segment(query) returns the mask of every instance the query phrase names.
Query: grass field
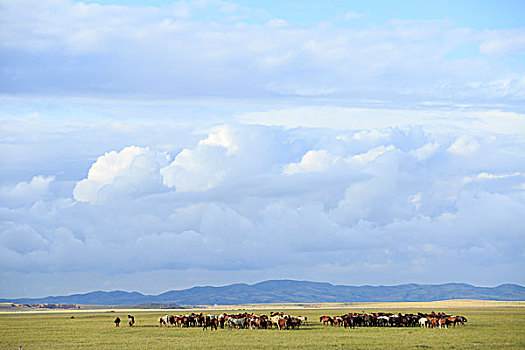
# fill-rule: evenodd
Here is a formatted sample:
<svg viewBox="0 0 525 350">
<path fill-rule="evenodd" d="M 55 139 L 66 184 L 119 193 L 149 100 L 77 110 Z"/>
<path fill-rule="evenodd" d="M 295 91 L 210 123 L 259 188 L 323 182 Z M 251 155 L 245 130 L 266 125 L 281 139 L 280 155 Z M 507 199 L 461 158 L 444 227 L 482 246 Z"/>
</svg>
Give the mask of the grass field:
<svg viewBox="0 0 525 350">
<path fill-rule="evenodd" d="M 350 310 L 360 312 L 364 309 L 309 309 L 287 310 L 287 314 L 308 316 L 309 324 L 298 330 L 232 330 L 204 331 L 200 328 L 181 329 L 177 328 L 159 328 L 156 324 L 158 317 L 166 313 L 175 314 L 173 311 L 135 312 L 137 325 L 132 328 L 127 326 L 127 313 L 122 311 L 113 313 L 104 312 L 92 313 L 87 312 L 31 313 L 9 313 L 0 315 L 0 349 L 18 349 L 21 345 L 24 350 L 37 349 L 215 349 L 232 347 L 246 349 L 348 349 L 352 348 L 405 349 L 429 348 L 480 349 L 494 348 L 525 349 L 525 308 L 475 308 L 435 309 L 450 314 L 466 315 L 468 321 L 467 326 L 445 329 L 395 328 L 359 328 L 348 330 L 343 328 L 324 326 L 318 322 L 320 315 L 340 315 Z M 432 309 L 401 309 L 397 308 L 390 311 L 404 313 L 430 312 Z M 124 321 L 119 328 L 115 327 L 113 321 L 117 315 Z M 367 309 L 363 311 L 389 311 L 385 309 Z"/>
</svg>

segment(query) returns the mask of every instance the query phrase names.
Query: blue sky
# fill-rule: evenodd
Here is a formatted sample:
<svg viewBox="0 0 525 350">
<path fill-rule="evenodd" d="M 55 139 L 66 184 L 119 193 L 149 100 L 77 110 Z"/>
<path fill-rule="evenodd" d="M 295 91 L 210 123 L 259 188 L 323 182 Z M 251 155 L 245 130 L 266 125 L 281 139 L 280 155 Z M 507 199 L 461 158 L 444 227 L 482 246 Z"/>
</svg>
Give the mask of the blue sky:
<svg viewBox="0 0 525 350">
<path fill-rule="evenodd" d="M 270 16 L 281 18 L 296 24 L 310 24 L 321 21 L 336 19 L 349 12 L 353 12 L 360 15 L 360 21 L 365 22 L 379 24 L 395 19 L 414 20 L 447 20 L 453 22 L 456 26 L 477 29 L 521 28 L 523 24 L 523 14 L 525 7 L 522 1 L 514 0 L 508 0 L 500 1 L 496 4 L 491 0 L 439 1 L 403 1 L 399 2 L 385 1 L 351 1 L 347 0 L 325 1 L 306 0 L 302 1 L 263 1 L 245 0 L 234 2 L 243 6 L 264 10 Z M 133 6 L 154 6 L 167 7 L 174 3 L 170 0 L 155 0 L 149 1 L 131 0 L 97 1 L 84 1 L 84 3 L 91 3 Z"/>
<path fill-rule="evenodd" d="M 306 1 L 292 2 L 199 0 L 189 1 L 0 1 L 0 67 L 0 297 L 21 297 L 120 289 L 154 293 L 197 285 L 218 285 L 278 278 L 304 279 L 344 284 L 378 284 L 464 282 L 482 285 L 523 282 L 525 235 L 525 33 L 522 1 L 398 2 Z"/>
</svg>

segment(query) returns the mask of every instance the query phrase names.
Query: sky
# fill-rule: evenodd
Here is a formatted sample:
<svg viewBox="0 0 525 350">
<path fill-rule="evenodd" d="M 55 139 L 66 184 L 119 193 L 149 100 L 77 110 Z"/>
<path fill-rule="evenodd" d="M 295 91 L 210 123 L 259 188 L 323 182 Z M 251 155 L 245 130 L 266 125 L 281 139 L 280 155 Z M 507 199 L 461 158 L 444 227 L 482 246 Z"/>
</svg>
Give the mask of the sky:
<svg viewBox="0 0 525 350">
<path fill-rule="evenodd" d="M 270 279 L 298 279 L 350 285 L 463 282 L 483 286 L 525 282 L 525 7 L 523 1 L 283 1 L 162 0 L 144 1 L 0 0 L 0 298 L 37 297 L 116 289 L 153 294 L 200 285 L 252 283 Z"/>
</svg>

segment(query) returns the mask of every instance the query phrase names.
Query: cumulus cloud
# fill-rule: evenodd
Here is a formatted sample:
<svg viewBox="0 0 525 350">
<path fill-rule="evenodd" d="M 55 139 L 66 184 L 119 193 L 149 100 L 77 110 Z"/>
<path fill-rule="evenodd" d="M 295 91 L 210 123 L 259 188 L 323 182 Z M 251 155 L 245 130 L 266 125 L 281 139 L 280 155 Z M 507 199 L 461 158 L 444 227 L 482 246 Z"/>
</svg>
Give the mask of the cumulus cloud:
<svg viewBox="0 0 525 350">
<path fill-rule="evenodd" d="M 440 146 L 438 143 L 434 143 L 430 142 L 432 143 L 428 143 L 421 147 L 417 149 L 411 151 L 411 153 L 414 157 L 420 161 L 423 161 L 430 158 L 431 157 L 436 153 Z"/>
<path fill-rule="evenodd" d="M 133 146 L 129 146 L 118 152 L 114 151 L 108 152 L 104 155 L 99 157 L 89 170 L 87 178 L 77 183 L 73 191 L 74 198 L 79 201 L 90 202 L 96 203 L 117 196 L 127 196 L 131 197 L 157 191 L 161 188 L 161 179 L 158 170 L 169 162 L 169 156 L 165 153 L 159 153 L 152 151 L 148 148 L 144 148 Z"/>
<path fill-rule="evenodd" d="M 201 281 L 213 271 L 222 275 L 225 283 L 230 281 L 227 276 L 241 271 L 255 279 L 269 278 L 292 267 L 288 275 L 295 278 L 322 278 L 323 262 L 332 261 L 330 279 L 342 283 L 382 283 L 386 281 L 446 281 L 452 278 L 483 284 L 503 282 L 497 278 L 487 279 L 485 266 L 505 265 L 507 278 L 518 281 L 524 243 L 519 230 L 525 223 L 525 204 L 522 194 L 524 153 L 512 137 L 497 134 L 476 138 L 464 135 L 448 136 L 425 133 L 420 127 L 349 131 L 323 129 L 288 129 L 237 124 L 226 124 L 211 128 L 173 154 L 171 164 L 167 152 L 132 146 L 103 154 L 91 165 L 87 177 L 76 184 L 67 197 L 53 185 L 53 178 L 37 177 L 32 181 L 6 188 L 25 200 L 21 208 L 13 197 L 5 197 L 0 213 L 4 221 L 0 229 L 1 265 L 10 277 L 29 272 L 72 274 L 83 271 L 112 276 L 152 275 L 158 272 L 185 274 L 188 269 L 195 269 Z M 460 269 L 456 264 L 443 266 L 448 275 L 435 272 L 435 258 L 453 262 L 456 256 L 463 256 Z M 349 279 L 348 271 L 355 269 L 363 272 Z M 27 186 L 33 186 L 32 196 L 24 196 Z"/>
<path fill-rule="evenodd" d="M 449 152 L 457 155 L 468 156 L 472 154 L 477 151 L 480 147 L 479 142 L 473 139 L 468 136 L 461 136 L 456 139 L 450 146 L 447 150 Z"/>
<path fill-rule="evenodd" d="M 339 159 L 338 157 L 331 154 L 325 150 L 310 150 L 304 155 L 299 163 L 293 163 L 287 164 L 283 170 L 283 173 L 290 175 L 298 173 L 317 172 L 327 170 L 331 166 L 335 164 Z"/>
<path fill-rule="evenodd" d="M 223 183 L 229 183 L 260 174 L 271 169 L 274 173 L 273 167 L 278 167 L 284 157 L 289 157 L 286 153 L 278 154 L 278 149 L 283 146 L 283 130 L 276 128 L 247 127 L 227 124 L 215 127 L 193 147 L 183 149 L 167 167 L 161 169 L 164 184 L 181 192 L 194 191 L 205 191 L 213 188 Z"/>
<path fill-rule="evenodd" d="M 51 185 L 55 181 L 55 176 L 46 176 L 39 175 L 34 177 L 28 182 L 20 182 L 13 186 L 6 185 L 0 188 L 0 201 L 11 205 L 16 204 L 20 205 L 27 204 L 31 204 L 40 199 L 48 199 L 53 196 Z"/>
<path fill-rule="evenodd" d="M 161 170 L 162 177 L 165 185 L 169 187 L 174 187 L 179 191 L 204 191 L 212 188 L 224 181 L 229 173 L 229 169 L 225 163 L 228 159 L 225 148 L 214 146 L 201 146 L 193 150 L 189 149 L 182 150 L 169 165 Z"/>
</svg>

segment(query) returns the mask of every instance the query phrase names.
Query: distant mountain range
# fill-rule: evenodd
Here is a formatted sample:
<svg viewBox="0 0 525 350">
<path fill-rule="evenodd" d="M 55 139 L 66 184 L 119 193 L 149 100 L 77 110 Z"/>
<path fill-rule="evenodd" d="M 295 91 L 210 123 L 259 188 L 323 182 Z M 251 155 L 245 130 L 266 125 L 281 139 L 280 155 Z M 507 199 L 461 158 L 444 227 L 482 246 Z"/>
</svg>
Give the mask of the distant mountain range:
<svg viewBox="0 0 525 350">
<path fill-rule="evenodd" d="M 0 299 L 0 302 L 23 303 L 45 303 L 91 305 L 116 305 L 163 304 L 194 305 L 226 305 L 260 303 L 309 303 L 332 302 L 383 302 L 434 301 L 452 299 L 467 299 L 521 301 L 525 300 L 525 287 L 513 284 L 505 284 L 495 287 L 478 287 L 461 283 L 451 283 L 436 285 L 406 284 L 394 286 L 356 286 L 334 285 L 327 283 L 287 280 L 270 280 L 250 285 L 246 284 L 235 284 L 219 287 L 194 287 L 189 289 L 169 291 L 158 295 L 145 295 L 138 292 L 113 291 L 109 292 L 97 291 L 84 294 L 77 294 L 66 296 L 52 296 L 40 298 Z"/>
</svg>

